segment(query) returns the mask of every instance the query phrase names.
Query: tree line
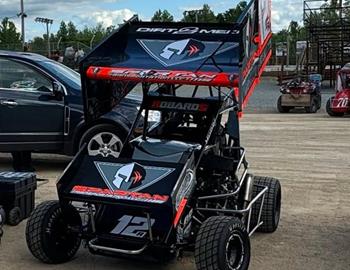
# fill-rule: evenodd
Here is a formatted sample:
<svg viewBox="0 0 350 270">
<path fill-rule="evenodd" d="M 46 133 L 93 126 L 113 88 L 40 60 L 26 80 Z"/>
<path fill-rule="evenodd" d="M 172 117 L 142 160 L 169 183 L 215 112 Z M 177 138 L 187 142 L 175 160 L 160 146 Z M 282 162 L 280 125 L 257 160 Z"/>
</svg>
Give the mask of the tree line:
<svg viewBox="0 0 350 270">
<path fill-rule="evenodd" d="M 66 44 L 70 42 L 75 42 L 87 47 L 99 43 L 103 38 L 114 30 L 116 26 L 105 27 L 101 24 L 91 27 L 86 26 L 81 30 L 72 22 L 66 22 L 62 21 L 57 32 L 50 35 L 50 42 L 57 43 Z M 239 17 L 247 6 L 247 1 L 241 1 L 237 6 L 229 9 L 221 13 L 215 14 L 208 4 L 204 4 L 202 8 L 197 10 L 184 11 L 180 21 L 191 23 L 197 22 L 210 23 L 231 23 L 237 21 Z M 276 33 L 273 34 L 273 44 L 280 42 L 284 42 L 288 39 L 293 46 L 291 46 L 290 53 L 292 57 L 296 54 L 295 43 L 299 40 L 307 40 L 307 32 L 305 26 L 299 25 L 298 22 L 292 21 L 289 26 Z M 21 36 L 18 32 L 13 22 L 5 17 L 0 24 L 0 50 L 7 44 L 18 45 L 21 49 Z M 47 38 L 45 34 L 40 37 L 34 37 L 29 43 L 30 48 L 34 51 L 46 50 Z M 154 14 L 151 20 L 159 22 L 171 22 L 175 21 L 174 16 L 167 10 L 157 10 Z M 339 15 L 332 9 L 325 10 L 315 15 L 321 21 L 331 23 L 337 19 Z M 332 0 L 328 3 L 324 3 L 323 7 L 337 7 L 341 0 Z M 344 5 L 350 5 L 350 0 L 346 0 Z M 350 14 L 345 15 L 350 16 Z"/>
</svg>

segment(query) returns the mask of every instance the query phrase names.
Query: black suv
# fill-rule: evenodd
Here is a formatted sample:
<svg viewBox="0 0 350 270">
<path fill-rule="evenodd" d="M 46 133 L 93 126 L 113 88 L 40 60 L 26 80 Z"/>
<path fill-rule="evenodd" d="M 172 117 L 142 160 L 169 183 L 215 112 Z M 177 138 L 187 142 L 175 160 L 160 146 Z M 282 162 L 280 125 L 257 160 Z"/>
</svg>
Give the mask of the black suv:
<svg viewBox="0 0 350 270">
<path fill-rule="evenodd" d="M 84 143 L 88 144 L 89 154 L 93 156 L 118 156 L 124 139 L 138 112 L 137 108 L 141 102 L 140 98 L 135 95 L 129 95 L 126 100 L 112 111 L 106 114 L 90 124 L 84 123 L 83 104 L 80 75 L 66 66 L 39 55 L 31 53 L 0 51 L 0 152 L 13 152 L 24 151 L 53 153 L 69 155 L 74 155 Z"/>
</svg>

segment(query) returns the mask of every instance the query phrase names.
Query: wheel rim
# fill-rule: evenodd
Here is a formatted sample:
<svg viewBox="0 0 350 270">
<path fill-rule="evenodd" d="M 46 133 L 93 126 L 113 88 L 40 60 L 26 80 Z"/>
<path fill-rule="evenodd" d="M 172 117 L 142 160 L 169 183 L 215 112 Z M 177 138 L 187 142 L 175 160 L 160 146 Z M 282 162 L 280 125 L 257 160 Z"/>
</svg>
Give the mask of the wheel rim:
<svg viewBox="0 0 350 270">
<path fill-rule="evenodd" d="M 226 245 L 226 260 L 227 264 L 231 270 L 235 270 L 240 269 L 243 263 L 244 257 L 244 246 L 243 241 L 240 235 L 238 234 L 232 234 L 229 239 Z"/>
<path fill-rule="evenodd" d="M 75 227 L 80 225 L 76 217 L 71 217 L 69 221 L 68 221 L 62 216 L 62 212 L 55 212 L 51 218 L 51 225 L 46 229 L 46 233 L 48 238 L 48 242 L 53 246 L 50 247 L 52 252 L 53 251 L 59 256 L 63 255 L 69 257 L 73 255 L 78 247 L 79 247 L 80 243 L 79 233 L 71 231 L 71 228 Z"/>
<path fill-rule="evenodd" d="M 107 157 L 112 156 L 116 158 L 118 158 L 119 157 L 122 146 L 122 142 L 118 136 L 110 132 L 103 132 L 96 135 L 89 141 L 88 146 L 88 152 L 90 156 L 96 156 L 100 155 L 104 157 Z"/>
</svg>

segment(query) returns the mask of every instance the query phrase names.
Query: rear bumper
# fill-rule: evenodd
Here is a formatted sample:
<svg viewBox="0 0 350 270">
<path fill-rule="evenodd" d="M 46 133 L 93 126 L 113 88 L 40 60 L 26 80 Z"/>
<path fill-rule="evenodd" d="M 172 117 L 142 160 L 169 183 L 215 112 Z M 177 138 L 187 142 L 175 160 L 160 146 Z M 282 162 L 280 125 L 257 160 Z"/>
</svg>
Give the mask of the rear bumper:
<svg viewBox="0 0 350 270">
<path fill-rule="evenodd" d="M 305 107 L 310 106 L 311 102 L 311 95 L 309 94 L 302 94 L 298 95 L 288 94 L 284 94 L 282 95 L 281 96 L 281 104 L 282 106 L 295 107 Z"/>
</svg>

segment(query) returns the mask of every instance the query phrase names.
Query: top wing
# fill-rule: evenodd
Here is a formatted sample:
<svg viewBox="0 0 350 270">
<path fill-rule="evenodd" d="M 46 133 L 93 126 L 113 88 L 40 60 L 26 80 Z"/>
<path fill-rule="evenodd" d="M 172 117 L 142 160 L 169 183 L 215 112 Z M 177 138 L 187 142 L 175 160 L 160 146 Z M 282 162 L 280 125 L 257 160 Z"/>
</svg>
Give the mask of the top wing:
<svg viewBox="0 0 350 270">
<path fill-rule="evenodd" d="M 85 116 L 87 121 L 92 120 L 111 110 L 139 83 L 153 83 L 203 85 L 235 88 L 239 89 L 239 99 L 242 110 L 252 93 L 271 54 L 270 46 L 271 32 L 271 5 L 270 0 L 252 0 L 237 23 L 227 24 L 207 24 L 140 22 L 136 16 L 127 22 L 107 38 L 83 59 L 80 66 L 82 77 L 83 94 L 85 103 Z"/>
</svg>

